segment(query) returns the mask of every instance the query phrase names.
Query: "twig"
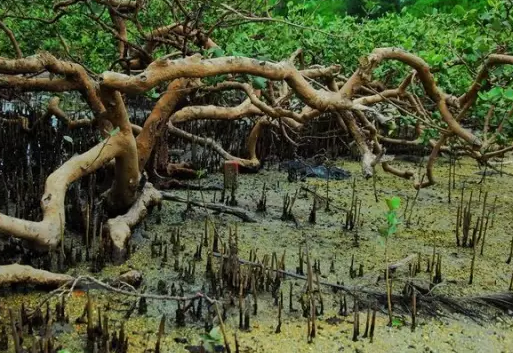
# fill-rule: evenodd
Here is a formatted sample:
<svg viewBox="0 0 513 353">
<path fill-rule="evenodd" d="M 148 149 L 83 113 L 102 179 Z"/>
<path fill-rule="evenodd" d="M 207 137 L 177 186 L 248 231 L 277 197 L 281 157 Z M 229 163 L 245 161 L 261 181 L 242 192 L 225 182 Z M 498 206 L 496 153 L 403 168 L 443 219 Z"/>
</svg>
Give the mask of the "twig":
<svg viewBox="0 0 513 353">
<path fill-rule="evenodd" d="M 237 15 L 241 18 L 253 22 L 271 22 L 280 23 L 301 29 L 314 31 L 315 32 L 321 33 L 327 36 L 338 38 L 344 38 L 344 36 L 334 34 L 315 28 L 301 25 L 281 19 L 278 19 L 270 17 L 256 17 L 244 15 L 244 14 L 226 4 L 221 4 L 222 7 L 233 13 Z"/>
<path fill-rule="evenodd" d="M 234 207 L 221 204 L 203 202 L 192 200 L 188 200 L 178 196 L 172 194 L 168 192 L 161 192 L 162 196 L 164 200 L 179 202 L 183 203 L 187 203 L 194 206 L 201 207 L 209 209 L 220 212 L 231 214 L 241 218 L 244 222 L 257 223 L 256 216 L 250 212 L 239 207 Z"/>
</svg>

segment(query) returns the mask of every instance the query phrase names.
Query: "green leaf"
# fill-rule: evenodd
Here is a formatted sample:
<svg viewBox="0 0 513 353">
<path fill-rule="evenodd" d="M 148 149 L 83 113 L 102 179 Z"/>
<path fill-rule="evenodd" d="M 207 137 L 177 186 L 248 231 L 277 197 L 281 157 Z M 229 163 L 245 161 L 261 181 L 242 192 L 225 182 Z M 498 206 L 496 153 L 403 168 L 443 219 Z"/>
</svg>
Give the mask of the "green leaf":
<svg viewBox="0 0 513 353">
<path fill-rule="evenodd" d="M 499 19 L 494 19 L 494 20 L 491 25 L 491 27 L 493 30 L 498 32 L 499 31 L 502 29 L 502 25 Z"/>
<path fill-rule="evenodd" d="M 464 7 L 460 5 L 456 5 L 452 10 L 453 14 L 463 17 L 467 12 Z"/>
<path fill-rule="evenodd" d="M 204 341 L 211 341 L 213 340 L 211 336 L 208 334 L 200 334 L 200 338 Z"/>
<path fill-rule="evenodd" d="M 393 318 L 392 321 L 392 327 L 400 327 L 404 325 L 404 323 L 401 319 L 397 318 Z"/>
<path fill-rule="evenodd" d="M 386 200 L 389 210 L 395 210 L 399 208 L 401 203 L 401 199 L 397 196 L 395 196 L 391 198 Z"/>
<path fill-rule="evenodd" d="M 479 98 L 485 101 L 487 101 L 489 99 L 486 93 L 478 92 L 478 94 Z"/>
<path fill-rule="evenodd" d="M 266 79 L 262 77 L 253 77 L 251 81 L 253 87 L 257 89 L 265 89 L 266 87 L 266 85 L 267 79 Z"/>
<path fill-rule="evenodd" d="M 116 135 L 120 130 L 120 129 L 121 128 L 117 127 L 116 128 L 110 131 L 109 134 L 112 137 Z"/>
<path fill-rule="evenodd" d="M 69 136 L 65 135 L 64 134 L 63 139 L 71 144 L 73 144 L 73 139 Z"/>
<path fill-rule="evenodd" d="M 222 333 L 220 329 L 221 328 L 217 326 L 213 328 L 212 329 L 209 334 L 210 337 L 214 340 L 218 342 L 222 342 Z"/>
<path fill-rule="evenodd" d="M 201 335 L 200 333 L 200 338 L 204 341 L 211 341 L 213 340 L 208 333 L 202 333 Z"/>
<path fill-rule="evenodd" d="M 489 97 L 494 98 L 496 98 L 502 95 L 502 88 L 500 87 L 495 87 L 488 92 Z"/>
<path fill-rule="evenodd" d="M 511 88 L 509 88 L 503 93 L 505 98 L 509 100 L 513 100 L 513 89 Z"/>
<path fill-rule="evenodd" d="M 225 55 L 225 54 L 224 50 L 218 47 L 215 47 L 213 51 L 213 57 L 221 57 Z"/>
<path fill-rule="evenodd" d="M 57 352 L 58 353 L 72 353 L 68 350 L 66 349 L 62 349 Z"/>
<path fill-rule="evenodd" d="M 225 51 L 222 48 L 218 47 L 215 47 L 211 48 L 206 51 L 208 55 L 209 54 L 212 54 L 212 57 L 217 58 L 217 57 L 221 57 L 225 55 Z"/>
</svg>

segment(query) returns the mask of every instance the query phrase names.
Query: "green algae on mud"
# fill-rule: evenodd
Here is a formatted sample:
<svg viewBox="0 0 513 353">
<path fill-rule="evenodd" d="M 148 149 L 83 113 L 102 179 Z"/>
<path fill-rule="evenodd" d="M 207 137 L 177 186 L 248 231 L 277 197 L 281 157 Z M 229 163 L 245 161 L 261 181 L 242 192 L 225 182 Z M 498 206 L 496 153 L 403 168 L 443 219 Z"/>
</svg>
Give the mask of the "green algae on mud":
<svg viewBox="0 0 513 353">
<path fill-rule="evenodd" d="M 251 251 L 256 251 L 259 257 L 275 252 L 280 256 L 285 253 L 285 268 L 293 272 L 298 263 L 299 248 L 308 245 L 311 258 L 320 261 L 321 280 L 384 292 L 384 282 L 378 279 L 384 271 L 384 249 L 378 238 L 378 227 L 383 226 L 386 209 L 385 199 L 396 194 L 411 203 L 416 193 L 410 181 L 379 172 L 376 182 L 379 202 L 375 201 L 372 181 L 359 178 L 359 163 L 341 161 L 337 164 L 356 175 L 356 193 L 361 203 L 361 214 L 355 243 L 355 231 L 344 230 L 345 214 L 342 210 L 350 207 L 352 191 L 350 180 L 329 181 L 330 212 L 319 206 L 315 225 L 307 223 L 313 200 L 311 194 L 300 190 L 304 186 L 322 195 L 326 194 L 326 180 L 308 179 L 304 182 L 288 183 L 284 173 L 273 170 L 263 170 L 255 175 L 240 175 L 237 195 L 239 206 L 255 211 L 264 182 L 267 186 L 267 213 L 258 215 L 259 223 L 242 223 L 234 216 L 209 214 L 226 243 L 229 227 L 237 226 L 239 238 L 238 256 L 247 260 Z M 513 179 L 508 176 L 491 175 L 482 183 L 477 167 L 470 159 L 462 159 L 456 169 L 456 188 L 452 193 L 452 202 L 448 205 L 447 190 L 448 165 L 441 160 L 435 169 L 438 185 L 419 191 L 409 228 L 405 225 L 389 240 L 389 262 L 396 262 L 413 254 L 421 254 L 421 273 L 412 279 L 405 268 L 398 269 L 394 276 L 394 292 L 399 293 L 407 279 L 427 288 L 430 274 L 424 271 L 434 250 L 441 254 L 443 282 L 431 289 L 437 293 L 459 298 L 507 291 L 512 269 L 506 262 L 509 253 L 511 212 L 513 204 Z M 512 321 L 509 316 L 499 313 L 480 325 L 460 315 L 432 318 L 420 311 L 417 319 L 419 326 L 413 334 L 408 327 L 410 318 L 405 311 L 394 314 L 403 318 L 407 325 L 394 328 L 386 327 L 387 319 L 384 311 L 378 315 L 374 344 L 367 339 L 352 342 L 352 316 L 342 317 L 340 323 L 333 325 L 326 319 L 337 316 L 339 295 L 334 295 L 329 288 L 323 287 L 325 314 L 318 318 L 318 335 L 310 345 L 306 339 L 306 320 L 299 311 L 290 312 L 285 304 L 281 334 L 274 334 L 278 310 L 270 293 L 258 293 L 258 315 L 252 316 L 250 333 L 238 330 L 238 310 L 236 306 L 228 307 L 226 325 L 233 351 L 233 333 L 237 332 L 242 352 L 290 352 L 341 351 L 418 352 L 507 351 L 513 346 Z M 95 276 L 101 279 L 112 278 L 131 268 L 143 272 L 145 291 L 156 293 L 159 280 L 178 288 L 181 284 L 185 294 L 193 294 L 209 283 L 205 279 L 206 249 L 201 260 L 196 262 L 195 280 L 181 276 L 174 268 L 174 259 L 185 266 L 193 259 L 195 250 L 203 236 L 205 211 L 197 208 L 182 218 L 185 205 L 165 202 L 160 214 L 161 222 L 157 222 L 154 214 L 147 219 L 147 230 L 137 229 L 135 236 L 140 238 L 136 251 L 122 266 L 108 266 Z M 198 344 L 204 329 L 203 322 L 187 318 L 186 327 L 180 329 L 174 323 L 176 302 L 148 300 L 148 313 L 141 315 L 134 312 L 124 325 L 130 338 L 130 352 L 140 352 L 154 347 L 160 318 L 164 313 L 168 319 L 163 346 L 165 352 L 186 352 L 184 344 L 175 342 L 175 338 L 185 338 L 189 344 Z M 473 249 L 456 247 L 455 234 L 456 211 L 459 204 L 460 191 L 463 184 L 468 191 L 473 190 L 476 200 L 480 190 L 489 192 L 489 200 L 497 199 L 494 226 L 489 228 L 483 256 L 477 254 L 473 285 L 467 284 Z M 119 327 L 126 312 L 135 299 L 92 289 L 91 294 L 97 306 L 109 306 L 108 314 L 113 325 Z M 157 236 L 168 240 L 172 227 L 180 227 L 185 250 L 176 255 L 169 252 L 169 261 L 163 264 L 159 257 L 151 257 L 150 240 Z M 3 294 L 0 301 L 0 323 L 7 322 L 7 307 L 18 307 L 23 300 L 29 308 L 35 306 L 47 294 L 39 292 L 18 293 Z M 72 352 L 82 352 L 85 346 L 85 326 L 73 324 L 73 331 L 58 335 L 59 341 Z M 284 194 L 294 195 L 298 189 L 298 195 L 292 211 L 300 226 L 280 220 Z M 67 307 L 71 322 L 81 315 L 85 304 L 85 296 L 71 295 Z M 281 287 L 285 298 L 289 293 L 289 282 L 293 283 L 295 309 L 299 308 L 298 298 L 306 285 L 300 279 L 286 278 Z M 363 265 L 364 277 L 349 277 L 349 266 L 354 255 L 356 267 Z M 88 274 L 85 264 L 69 270 L 72 275 Z M 213 191 L 192 196 L 210 201 L 216 196 Z M 212 182 L 221 181 L 219 174 L 207 178 Z M 410 163 L 394 162 L 402 167 L 415 168 Z M 504 172 L 513 172 L 511 165 L 504 165 Z M 173 191 L 185 197 L 186 191 Z M 365 309 L 359 321 L 365 322 Z M 481 212 L 476 202 L 475 215 Z M 334 272 L 329 270 L 333 260 Z"/>
</svg>

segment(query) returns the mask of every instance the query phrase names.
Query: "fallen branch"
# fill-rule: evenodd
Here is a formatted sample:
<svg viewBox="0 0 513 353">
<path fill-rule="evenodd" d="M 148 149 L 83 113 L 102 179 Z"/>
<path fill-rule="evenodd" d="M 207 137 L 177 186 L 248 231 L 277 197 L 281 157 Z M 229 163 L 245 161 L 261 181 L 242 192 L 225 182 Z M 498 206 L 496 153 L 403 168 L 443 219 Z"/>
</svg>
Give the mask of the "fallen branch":
<svg viewBox="0 0 513 353">
<path fill-rule="evenodd" d="M 231 214 L 240 218 L 246 222 L 257 223 L 256 216 L 251 212 L 238 207 L 234 207 L 221 204 L 211 203 L 206 202 L 204 203 L 199 201 L 191 200 L 174 195 L 168 192 L 160 192 L 164 200 L 178 202 L 182 203 L 186 203 L 190 205 L 198 207 L 202 207 L 223 213 Z"/>
<path fill-rule="evenodd" d="M 180 301 L 190 301 L 195 300 L 201 298 L 205 298 L 209 302 L 215 302 L 211 298 L 199 292 L 192 296 L 178 296 L 160 295 L 149 293 L 139 293 L 134 291 L 132 292 L 122 289 L 114 287 L 95 278 L 91 276 L 79 276 L 74 281 L 66 283 L 66 286 L 70 285 L 77 285 L 81 281 L 86 283 L 88 282 L 99 287 L 112 292 L 123 295 L 141 298 L 161 300 Z"/>
</svg>

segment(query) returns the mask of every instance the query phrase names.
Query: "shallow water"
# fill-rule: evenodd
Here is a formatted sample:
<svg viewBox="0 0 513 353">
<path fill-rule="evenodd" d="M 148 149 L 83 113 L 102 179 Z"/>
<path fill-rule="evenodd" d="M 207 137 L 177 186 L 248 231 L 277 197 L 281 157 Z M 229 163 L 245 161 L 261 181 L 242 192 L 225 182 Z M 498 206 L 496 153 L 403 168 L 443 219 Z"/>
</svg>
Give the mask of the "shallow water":
<svg viewBox="0 0 513 353">
<path fill-rule="evenodd" d="M 398 194 L 403 200 L 401 215 L 408 198 L 410 206 L 416 192 L 411 182 L 380 172 L 375 183 L 379 202 L 375 201 L 372 180 L 363 180 L 359 175 L 359 163 L 340 161 L 336 165 L 351 171 L 356 178 L 356 195 L 362 202 L 357 244 L 354 231 L 343 230 L 345 215 L 342 209 L 351 207 L 352 180 L 329 181 L 329 197 L 333 200 L 327 213 L 320 204 L 315 226 L 307 222 L 313 201 L 312 194 L 299 191 L 292 211 L 299 223 L 280 221 L 283 199 L 287 193 L 292 196 L 302 186 L 317 190 L 320 195 L 326 195 L 326 180 L 308 178 L 305 182 L 289 183 L 285 173 L 267 169 L 255 175 L 240 175 L 237 197 L 240 206 L 255 211 L 264 182 L 267 186 L 267 214 L 257 214 L 259 223 L 242 223 L 232 215 L 211 215 L 225 242 L 230 227 L 237 225 L 239 238 L 239 257 L 247 259 L 251 250 L 256 250 L 260 258 L 275 251 L 279 258 L 285 250 L 285 268 L 293 272 L 298 262 L 299 247 L 308 246 L 311 258 L 320 260 L 320 280 L 384 292 L 384 281 L 376 282 L 384 269 L 384 247 L 378 236 L 378 229 L 384 222 L 385 198 Z M 431 290 L 436 294 L 444 294 L 453 297 L 463 297 L 507 291 L 513 269 L 511 265 L 506 264 L 512 235 L 510 228 L 513 202 L 513 177 L 490 175 L 482 182 L 475 162 L 465 159 L 457 165 L 456 187 L 452 192 L 452 203 L 448 203 L 448 163 L 442 160 L 438 163 L 435 173 L 439 183 L 431 188 L 421 190 L 412 213 L 410 226 L 400 225 L 400 231 L 389 241 L 389 264 L 420 252 L 422 272 L 413 279 L 421 286 L 428 287 L 430 274 L 425 271 L 434 250 L 442 255 L 442 282 Z M 303 280 L 287 278 L 281 286 L 285 300 L 281 333 L 274 334 L 278 312 L 270 293 L 258 293 L 258 315 L 251 318 L 251 332 L 238 331 L 238 310 L 235 306 L 228 309 L 227 329 L 233 352 L 233 334 L 237 332 L 242 352 L 486 352 L 509 352 L 513 346 L 512 321 L 508 314 L 483 309 L 488 316 L 486 321 L 478 323 L 464 316 L 441 311 L 439 318 L 432 318 L 421 310 L 417 316 L 418 327 L 413 334 L 410 329 L 410 316 L 405 312 L 395 314 L 405 322 L 398 327 L 386 327 L 388 319 L 384 310 L 378 314 L 374 343 L 360 337 L 359 341 L 352 343 L 353 301 L 348 297 L 350 314 L 335 325 L 326 320 L 337 316 L 340 294 L 335 295 L 328 287 L 322 287 L 325 312 L 318 320 L 318 333 L 312 344 L 306 341 L 307 323 L 299 311 L 290 312 L 288 304 L 289 282 L 293 282 L 294 308 L 301 308 L 297 300 L 305 285 Z M 163 222 L 156 224 L 156 211 L 149 217 L 147 230 L 136 229 L 137 252 L 122 266 L 109 266 L 95 276 L 101 278 L 113 278 L 130 268 L 143 272 L 146 291 L 156 293 L 158 280 L 182 285 L 186 294 L 194 294 L 203 287 L 206 256 L 197 262 L 194 282 L 183 281 L 173 269 L 175 256 L 169 250 L 169 261 L 163 265 L 160 258 L 151 258 L 149 237 L 161 236 L 168 239 L 171 227 L 180 226 L 185 250 L 178 255 L 180 263 L 188 264 L 203 234 L 205 211 L 196 208 L 182 221 L 185 204 L 165 202 L 160 214 Z M 130 352 L 142 352 L 147 348 L 153 348 L 161 315 L 166 313 L 167 321 L 166 335 L 163 344 L 164 352 L 186 352 L 184 344 L 174 342 L 174 338 L 186 338 L 190 344 L 199 344 L 204 325 L 189 318 L 185 329 L 174 326 L 176 303 L 148 300 L 148 312 L 144 315 L 133 314 L 125 326 L 130 337 Z M 482 211 L 477 201 L 487 191 L 490 208 L 497 195 L 494 220 L 487 233 L 483 256 L 477 254 L 473 285 L 468 284 L 473 249 L 456 247 L 455 232 L 456 213 L 463 184 L 466 188 L 465 201 L 473 189 L 474 201 L 473 222 Z M 109 305 L 108 315 L 112 323 L 119 326 L 127 309 L 135 299 L 94 289 L 91 293 L 97 306 Z M 46 293 L 26 293 L 10 294 L 0 298 L 0 326 L 7 321 L 7 307 L 20 305 L 21 300 L 35 306 Z M 59 341 L 72 352 L 82 352 L 85 345 L 85 326 L 73 324 L 58 336 Z M 67 309 L 72 322 L 81 315 L 86 301 L 85 296 L 75 293 L 68 301 Z M 399 293 L 409 276 L 407 265 L 394 274 L 394 293 Z M 349 278 L 349 268 L 353 254 L 356 268 L 363 264 L 364 277 Z M 192 198 L 213 201 L 214 192 L 193 192 Z M 70 274 L 87 273 L 86 265 L 69 270 Z M 201 182 L 221 182 L 221 176 L 214 175 Z M 360 315 L 361 333 L 365 322 L 365 307 Z M 503 170 L 512 174 L 513 166 L 505 163 Z M 393 164 L 415 169 L 414 165 L 404 162 Z M 334 273 L 330 272 L 330 263 L 333 259 Z M 184 197 L 186 192 L 175 192 Z"/>
</svg>

